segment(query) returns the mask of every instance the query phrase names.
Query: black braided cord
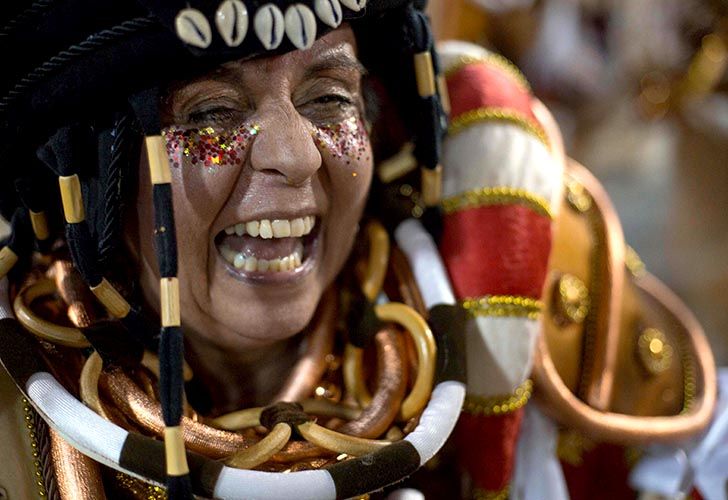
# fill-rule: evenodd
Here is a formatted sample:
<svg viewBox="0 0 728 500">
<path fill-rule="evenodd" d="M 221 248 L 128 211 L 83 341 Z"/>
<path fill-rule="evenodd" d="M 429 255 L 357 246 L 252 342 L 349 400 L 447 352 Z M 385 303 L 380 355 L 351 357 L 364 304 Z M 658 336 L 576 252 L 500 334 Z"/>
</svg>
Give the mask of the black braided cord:
<svg viewBox="0 0 728 500">
<path fill-rule="evenodd" d="M 109 263 L 118 243 L 117 237 L 122 209 L 122 184 L 123 174 L 128 158 L 128 138 L 131 128 L 131 117 L 124 113 L 115 122 L 113 132 L 113 142 L 111 148 L 111 157 L 105 177 L 105 184 L 103 196 L 104 203 L 103 218 L 99 234 L 98 253 L 100 261 L 103 265 Z"/>
<path fill-rule="evenodd" d="M 12 90 L 0 100 L 0 112 L 5 111 L 10 104 L 32 86 L 42 81 L 77 58 L 104 47 L 122 38 L 154 26 L 156 22 L 151 16 L 139 17 L 124 22 L 112 28 L 101 31 L 90 36 L 82 42 L 71 46 L 42 64 L 16 83 Z"/>
<path fill-rule="evenodd" d="M 34 20 L 37 16 L 41 15 L 58 0 L 36 0 L 27 8 L 8 21 L 8 23 L 0 29 L 0 38 L 10 35 L 22 27 L 25 26 Z"/>
<path fill-rule="evenodd" d="M 36 459 L 40 462 L 40 468 L 42 476 L 41 479 L 45 488 L 46 498 L 50 500 L 60 500 L 60 495 L 55 475 L 51 452 L 51 448 L 50 431 L 48 425 L 33 408 L 31 410 L 33 418 L 32 424 L 36 434 L 37 448 L 38 455 Z"/>
</svg>

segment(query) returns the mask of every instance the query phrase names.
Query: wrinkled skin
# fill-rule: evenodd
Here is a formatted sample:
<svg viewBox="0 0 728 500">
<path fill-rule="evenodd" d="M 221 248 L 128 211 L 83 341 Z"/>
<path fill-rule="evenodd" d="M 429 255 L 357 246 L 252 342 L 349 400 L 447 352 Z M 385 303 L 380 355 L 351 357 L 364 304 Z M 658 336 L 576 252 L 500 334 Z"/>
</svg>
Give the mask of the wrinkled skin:
<svg viewBox="0 0 728 500">
<path fill-rule="evenodd" d="M 296 356 L 296 341 L 287 341 L 307 327 L 325 290 L 337 276 L 349 254 L 358 229 L 372 175 L 371 147 L 362 121 L 361 67 L 357 60 L 355 38 L 350 28 L 345 26 L 317 40 L 311 49 L 243 62 L 231 62 L 194 81 L 176 83 L 162 105 L 163 124 L 181 129 L 201 129 L 230 130 L 243 124 L 246 129 L 255 126 L 258 132 L 242 141 L 236 162 L 216 167 L 193 164 L 187 156 L 171 169 L 178 245 L 182 321 L 193 363 L 218 382 L 240 380 L 247 377 L 280 379 Z M 235 271 L 222 257 L 216 241 L 226 228 L 241 221 L 295 217 L 315 214 L 318 228 L 317 247 L 296 272 L 253 274 Z M 151 187 L 145 159 L 141 160 L 135 235 L 127 243 L 140 265 L 140 281 L 147 303 L 157 308 L 159 293 L 158 274 L 153 244 Z M 268 365 L 276 361 L 287 366 L 277 370 Z M 339 130 L 338 123 L 358 124 Z M 224 399 L 245 399 L 239 393 Z M 276 389 L 254 391 L 259 395 Z"/>
</svg>

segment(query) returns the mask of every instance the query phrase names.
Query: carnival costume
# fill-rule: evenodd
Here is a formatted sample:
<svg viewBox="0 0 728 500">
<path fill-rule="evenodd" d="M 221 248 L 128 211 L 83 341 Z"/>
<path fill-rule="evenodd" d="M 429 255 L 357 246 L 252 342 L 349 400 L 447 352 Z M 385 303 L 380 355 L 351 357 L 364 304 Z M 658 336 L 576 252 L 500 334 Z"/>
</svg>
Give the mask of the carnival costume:
<svg viewBox="0 0 728 500">
<path fill-rule="evenodd" d="M 36 450 L 35 471 L 40 494 L 65 498 L 102 498 L 105 489 L 138 496 L 164 495 L 158 485 L 166 484 L 169 498 L 347 498 L 383 489 L 402 480 L 436 457 L 460 417 L 454 441 L 462 472 L 471 482 L 470 494 L 488 498 L 507 498 L 523 409 L 535 386 L 554 420 L 605 441 L 625 443 L 678 439 L 693 435 L 707 426 L 715 399 L 715 374 L 710 353 L 695 321 L 672 296 L 658 300 L 651 278 L 625 285 L 625 246 L 607 199 L 586 172 L 576 165 L 566 171 L 558 139 L 518 71 L 499 57 L 469 45 L 448 44 L 437 57 L 421 3 L 402 0 L 320 0 L 304 2 L 237 0 L 186 2 L 94 2 L 58 0 L 16 6 L 4 18 L 3 51 L 23 46 L 2 80 L 2 214 L 12 221 L 12 233 L 0 253 L 0 270 L 11 279 L 2 301 L 0 360 L 27 399 L 25 417 Z M 158 87 L 173 78 L 188 78 L 228 61 L 303 50 L 344 21 L 353 26 L 363 64 L 381 80 L 404 126 L 400 154 L 381 162 L 371 196 L 362 254 L 352 256 L 352 272 L 341 278 L 340 293 L 325 295 L 310 329 L 307 352 L 272 405 L 204 419 L 184 401 L 183 386 L 195 393 L 193 375 L 185 370 L 179 287 L 194 286 L 177 281 L 177 253 L 170 173 L 175 158 L 192 153 L 173 149 L 172 131 L 160 129 Z M 156 248 L 161 282 L 160 318 L 150 322 L 131 283 L 114 268 L 122 205 L 136 166 L 142 130 L 153 185 Z M 346 317 L 341 367 L 324 361 L 334 352 L 333 324 Z M 229 151 L 211 131 L 198 135 L 213 146 L 211 162 Z M 636 405 L 634 393 L 619 394 L 628 384 L 641 395 Z M 251 127 L 240 140 L 254 140 L 257 130 Z M 666 402 L 665 390 L 685 387 Z M 312 230 L 306 220 L 299 231 Z"/>
</svg>

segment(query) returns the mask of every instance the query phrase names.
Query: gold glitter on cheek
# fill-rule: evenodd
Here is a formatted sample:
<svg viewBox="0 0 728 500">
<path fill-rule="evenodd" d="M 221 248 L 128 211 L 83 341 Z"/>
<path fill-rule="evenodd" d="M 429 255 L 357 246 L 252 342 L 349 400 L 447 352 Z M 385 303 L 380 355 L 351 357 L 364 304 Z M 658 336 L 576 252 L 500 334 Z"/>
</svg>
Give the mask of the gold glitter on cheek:
<svg viewBox="0 0 728 500">
<path fill-rule="evenodd" d="M 352 117 L 340 122 L 316 127 L 313 133 L 314 140 L 318 148 L 323 151 L 327 151 L 331 156 L 337 159 L 344 159 L 349 166 L 353 162 L 369 162 L 371 158 L 369 136 L 363 123 L 358 117 Z"/>
<path fill-rule="evenodd" d="M 207 127 L 199 129 L 186 129 L 174 126 L 164 130 L 163 134 L 166 140 L 167 150 L 171 165 L 175 168 L 180 168 L 184 165 L 203 167 L 204 171 L 212 173 L 223 167 L 239 165 L 245 157 L 245 151 L 260 130 L 260 125 L 247 123 L 230 130 L 218 131 L 211 127 Z"/>
</svg>

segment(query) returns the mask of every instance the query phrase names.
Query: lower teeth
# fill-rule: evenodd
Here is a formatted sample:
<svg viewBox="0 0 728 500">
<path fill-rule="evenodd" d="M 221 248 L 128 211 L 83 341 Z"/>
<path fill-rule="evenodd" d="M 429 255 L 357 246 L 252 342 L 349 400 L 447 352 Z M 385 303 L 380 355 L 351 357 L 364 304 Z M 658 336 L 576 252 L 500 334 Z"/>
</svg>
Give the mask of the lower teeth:
<svg viewBox="0 0 728 500">
<path fill-rule="evenodd" d="M 303 246 L 299 243 L 294 252 L 287 256 L 270 260 L 263 259 L 259 259 L 254 256 L 246 256 L 231 249 L 227 245 L 220 246 L 220 253 L 226 261 L 237 269 L 248 271 L 269 272 L 280 272 L 291 271 L 302 266 L 303 254 Z"/>
</svg>

